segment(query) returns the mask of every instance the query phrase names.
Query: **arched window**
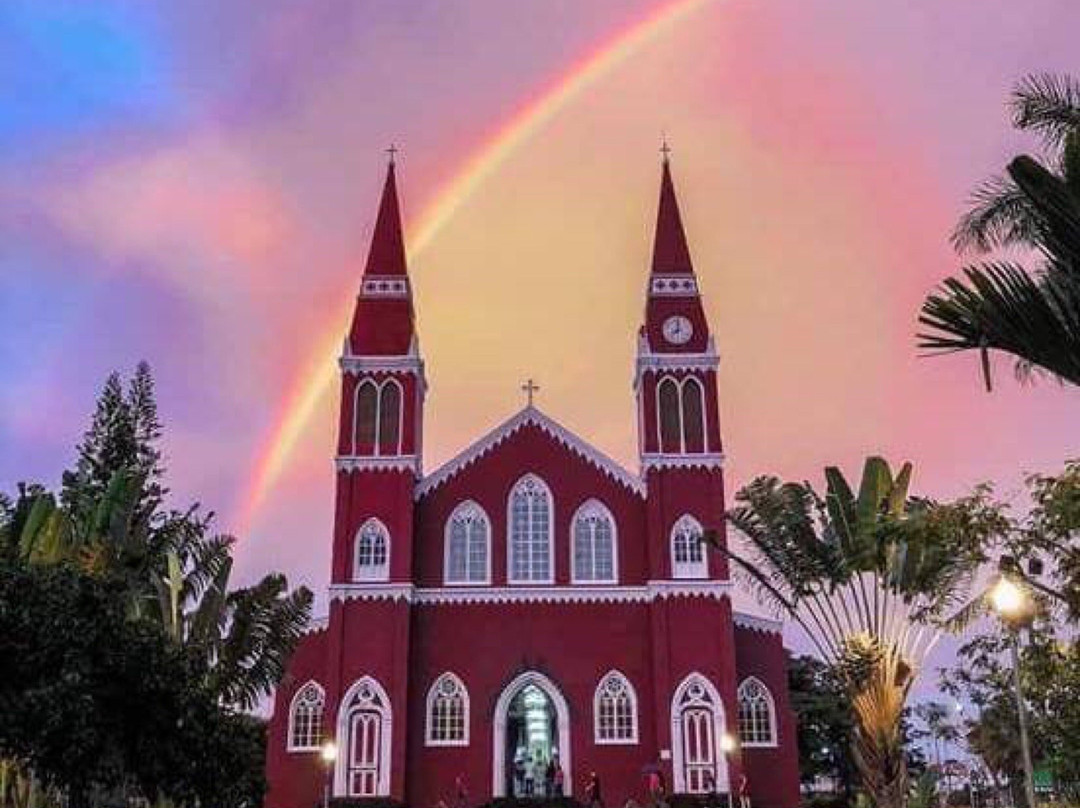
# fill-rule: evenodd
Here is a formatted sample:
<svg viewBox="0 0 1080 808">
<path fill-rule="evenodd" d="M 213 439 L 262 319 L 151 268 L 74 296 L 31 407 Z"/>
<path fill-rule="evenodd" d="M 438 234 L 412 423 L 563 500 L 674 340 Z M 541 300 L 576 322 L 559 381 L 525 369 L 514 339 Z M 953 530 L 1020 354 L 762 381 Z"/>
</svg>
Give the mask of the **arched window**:
<svg viewBox="0 0 1080 808">
<path fill-rule="evenodd" d="M 664 378 L 658 386 L 658 414 L 660 433 L 660 452 L 665 453 L 677 453 L 681 451 L 681 435 L 682 427 L 679 386 L 677 382 L 670 378 Z"/>
<path fill-rule="evenodd" d="M 323 688 L 317 682 L 308 682 L 296 692 L 290 704 L 287 749 L 291 752 L 302 752 L 318 750 L 322 739 L 322 720 L 325 697 Z"/>
<path fill-rule="evenodd" d="M 400 451 L 401 389 L 399 384 L 396 380 L 390 379 L 383 384 L 380 392 L 379 407 L 379 455 L 396 455 Z"/>
<path fill-rule="evenodd" d="M 723 706 L 719 693 L 711 682 L 699 673 L 692 673 L 684 679 L 674 694 L 671 706 L 673 783 L 675 792 L 698 794 L 714 792 L 725 793 L 729 787 L 728 759 L 721 746 L 725 724 Z"/>
<path fill-rule="evenodd" d="M 684 450 L 691 453 L 704 451 L 704 410 L 702 386 L 696 378 L 690 377 L 683 380 L 682 391 L 682 415 L 684 446 Z"/>
<path fill-rule="evenodd" d="M 390 378 L 380 384 L 368 378 L 357 386 L 354 408 L 353 437 L 353 454 L 363 456 L 393 456 L 401 453 L 402 413 L 402 387 L 396 379 Z"/>
<path fill-rule="evenodd" d="M 576 512 L 572 524 L 573 552 L 573 582 L 617 583 L 617 543 L 614 519 L 606 507 L 596 500 L 589 500 Z"/>
<path fill-rule="evenodd" d="M 353 453 L 359 455 L 370 455 L 375 453 L 376 440 L 378 399 L 378 389 L 374 382 L 367 380 L 356 387 L 356 396 L 354 410 L 354 428 Z"/>
<path fill-rule="evenodd" d="M 468 694 L 463 682 L 454 673 L 446 672 L 436 680 L 428 691 L 426 707 L 426 745 L 431 746 L 462 746 L 469 744 L 469 703 Z"/>
<path fill-rule="evenodd" d="M 444 584 L 484 584 L 490 582 L 490 551 L 489 547 L 490 525 L 487 515 L 479 505 L 470 501 L 457 506 L 447 521 L 445 532 L 445 551 Z"/>
<path fill-rule="evenodd" d="M 508 510 L 509 531 L 508 576 L 511 583 L 524 583 L 528 582 L 553 583 L 552 528 L 552 501 L 550 492 L 546 485 L 539 477 L 529 474 L 516 483 L 510 494 Z"/>
<path fill-rule="evenodd" d="M 671 552 L 672 572 L 673 578 L 706 578 L 708 574 L 707 559 L 702 539 L 703 531 L 701 524 L 690 515 L 684 515 L 678 519 L 673 527 L 671 535 Z"/>
<path fill-rule="evenodd" d="M 619 671 L 612 671 L 603 678 L 597 688 L 594 698 L 594 739 L 597 744 L 634 744 L 638 742 L 636 694 L 630 682 Z"/>
<path fill-rule="evenodd" d="M 354 580 L 363 581 L 379 581 L 388 579 L 389 565 L 390 536 L 388 531 L 381 521 L 373 517 L 363 523 L 357 533 L 354 554 Z"/>
<path fill-rule="evenodd" d="M 390 791 L 393 718 L 390 700 L 384 688 L 371 676 L 364 676 L 352 684 L 342 698 L 338 712 L 336 737 L 340 746 L 335 768 L 334 794 L 353 797 L 389 796 Z"/>
<path fill-rule="evenodd" d="M 772 696 L 767 687 L 757 677 L 748 677 L 739 685 L 737 693 L 739 735 L 744 746 L 773 746 L 777 744 L 774 705 Z"/>
</svg>

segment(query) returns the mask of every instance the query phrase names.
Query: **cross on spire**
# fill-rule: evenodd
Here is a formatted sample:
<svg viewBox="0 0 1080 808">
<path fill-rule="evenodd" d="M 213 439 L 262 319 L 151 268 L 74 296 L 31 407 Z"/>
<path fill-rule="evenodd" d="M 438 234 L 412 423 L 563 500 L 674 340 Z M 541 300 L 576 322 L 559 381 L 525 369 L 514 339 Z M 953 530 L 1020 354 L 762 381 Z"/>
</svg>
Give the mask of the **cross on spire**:
<svg viewBox="0 0 1080 808">
<path fill-rule="evenodd" d="M 669 157 L 672 150 L 669 145 L 665 134 L 662 137 L 662 144 L 660 150 L 662 157 L 663 161 L 665 164 L 669 162 Z"/>
<path fill-rule="evenodd" d="M 399 150 L 392 142 L 385 152 L 389 155 L 389 163 L 394 166 L 396 155 Z"/>
<path fill-rule="evenodd" d="M 532 408 L 533 405 L 534 395 L 540 388 L 531 377 L 525 383 L 521 385 L 521 390 L 526 394 L 527 400 L 527 405 Z"/>
</svg>

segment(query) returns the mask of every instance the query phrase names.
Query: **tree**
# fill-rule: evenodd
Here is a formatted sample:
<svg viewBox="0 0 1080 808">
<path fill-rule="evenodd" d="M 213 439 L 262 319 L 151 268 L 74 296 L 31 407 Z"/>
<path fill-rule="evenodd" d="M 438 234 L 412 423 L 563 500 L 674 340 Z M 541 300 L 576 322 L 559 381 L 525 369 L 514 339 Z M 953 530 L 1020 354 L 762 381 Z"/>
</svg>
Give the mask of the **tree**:
<svg viewBox="0 0 1080 808">
<path fill-rule="evenodd" d="M 853 802 L 857 774 L 852 755 L 852 747 L 854 718 L 843 684 L 829 666 L 812 656 L 798 656 L 790 658 L 788 668 L 788 685 L 792 710 L 798 715 L 797 737 L 800 777 L 804 784 L 812 783 L 819 777 L 833 778 L 848 804 Z"/>
<path fill-rule="evenodd" d="M 1042 262 L 1034 272 L 1012 259 L 1000 258 L 966 267 L 963 278 L 949 278 L 925 300 L 921 309 L 919 345 L 933 352 L 980 350 L 986 386 L 991 387 L 988 351 L 997 349 L 1015 357 L 1018 377 L 1024 379 L 1037 368 L 1072 384 L 1080 383 L 1080 144 L 1080 82 L 1068 76 L 1029 76 L 1018 85 L 1012 96 L 1013 124 L 1036 134 L 1054 155 L 1048 166 L 1028 155 L 1018 156 L 1007 165 L 1005 176 L 991 179 L 975 190 L 970 211 L 962 217 L 952 239 L 959 251 L 974 250 L 984 253 L 1003 247 L 1020 246 L 1033 252 Z"/>
<path fill-rule="evenodd" d="M 907 496 L 912 467 L 908 463 L 894 476 L 883 458 L 868 458 L 857 497 L 838 468 L 826 468 L 826 495 L 821 496 L 807 483 L 784 483 L 774 477 L 759 477 L 736 494 L 737 505 L 727 516 L 740 535 L 744 549 L 729 551 L 714 533 L 705 537 L 732 562 L 737 575 L 745 580 L 763 603 L 786 615 L 802 628 L 821 657 L 839 676 L 855 712 L 854 758 L 865 789 L 880 808 L 904 805 L 908 789 L 907 762 L 904 746 L 903 717 L 908 693 L 925 657 L 938 640 L 946 614 L 966 600 L 975 572 L 986 558 L 983 548 L 1003 521 L 999 509 L 981 492 L 945 506 Z"/>
</svg>

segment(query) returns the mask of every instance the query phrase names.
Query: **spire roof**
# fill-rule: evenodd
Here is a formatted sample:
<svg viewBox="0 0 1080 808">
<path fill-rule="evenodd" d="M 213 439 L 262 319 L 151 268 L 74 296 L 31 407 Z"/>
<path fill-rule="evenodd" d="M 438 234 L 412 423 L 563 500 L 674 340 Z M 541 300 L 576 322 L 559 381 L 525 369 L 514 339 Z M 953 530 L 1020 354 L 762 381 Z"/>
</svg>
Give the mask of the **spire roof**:
<svg viewBox="0 0 1080 808">
<path fill-rule="evenodd" d="M 671 175 L 669 160 L 666 151 L 663 161 L 661 186 L 653 255 L 652 270 L 653 274 L 692 274 L 693 270 L 689 251 Z"/>
<path fill-rule="evenodd" d="M 407 274 L 405 252 L 400 211 L 396 186 L 395 163 L 391 155 L 364 273 L 366 275 L 398 275 L 403 276 Z"/>
</svg>

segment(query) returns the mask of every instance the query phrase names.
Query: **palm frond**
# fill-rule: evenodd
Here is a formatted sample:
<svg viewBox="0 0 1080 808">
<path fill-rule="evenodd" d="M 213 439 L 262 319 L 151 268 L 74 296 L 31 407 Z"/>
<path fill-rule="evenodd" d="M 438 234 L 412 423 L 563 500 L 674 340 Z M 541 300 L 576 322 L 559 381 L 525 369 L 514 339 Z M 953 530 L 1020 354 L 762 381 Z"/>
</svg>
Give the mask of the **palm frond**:
<svg viewBox="0 0 1080 808">
<path fill-rule="evenodd" d="M 1024 77 L 1014 90 L 1011 102 L 1014 123 L 1019 128 L 1034 131 L 1044 138 L 1049 144 L 1057 146 L 1063 143 L 1070 132 L 1080 129 L 1080 81 L 1066 74 L 1043 73 Z"/>
<path fill-rule="evenodd" d="M 979 251 L 986 252 L 998 247 L 1013 245 L 1031 245 L 1036 244 L 1040 230 L 1040 221 L 1037 212 L 1028 198 L 1010 177 L 994 177 L 977 186 L 970 196 L 968 209 L 961 217 L 949 239 L 957 252 Z"/>
</svg>

